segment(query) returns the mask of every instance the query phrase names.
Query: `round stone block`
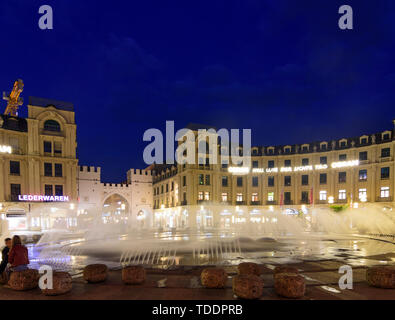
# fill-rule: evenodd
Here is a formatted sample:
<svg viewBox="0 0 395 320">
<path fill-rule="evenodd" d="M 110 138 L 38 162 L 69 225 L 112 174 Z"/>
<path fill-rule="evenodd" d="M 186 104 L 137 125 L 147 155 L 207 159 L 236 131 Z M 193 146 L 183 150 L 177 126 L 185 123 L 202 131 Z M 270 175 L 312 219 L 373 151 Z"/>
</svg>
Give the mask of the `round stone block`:
<svg viewBox="0 0 395 320">
<path fill-rule="evenodd" d="M 43 294 L 48 296 L 52 296 L 64 294 L 72 290 L 72 278 L 70 274 L 66 272 L 53 272 L 53 282 L 52 289 L 42 289 Z M 48 281 L 44 281 L 45 285 Z"/>
<path fill-rule="evenodd" d="M 372 267 L 367 269 L 366 275 L 366 279 L 369 285 L 376 287 L 390 289 L 395 289 L 395 267 Z"/>
<path fill-rule="evenodd" d="M 8 283 L 11 288 L 11 289 L 15 290 L 20 291 L 28 290 L 36 288 L 38 285 L 39 278 L 39 274 L 38 270 L 32 269 L 26 269 L 28 270 L 20 271 L 15 271 L 11 273 L 10 279 Z"/>
<path fill-rule="evenodd" d="M 304 296 L 305 292 L 305 280 L 302 276 L 298 274 L 286 273 L 278 273 L 275 278 L 274 288 L 276 293 L 281 296 L 288 298 L 299 298 Z"/>
<path fill-rule="evenodd" d="M 226 284 L 227 278 L 227 274 L 224 269 L 220 268 L 207 268 L 202 271 L 201 276 L 201 282 L 204 287 L 209 288 L 224 288 Z"/>
<path fill-rule="evenodd" d="M 122 269 L 122 281 L 126 284 L 142 284 L 146 279 L 146 273 L 145 269 L 141 266 L 128 266 Z"/>
<path fill-rule="evenodd" d="M 83 278 L 90 283 L 96 283 L 105 281 L 108 275 L 108 268 L 106 265 L 102 264 L 92 264 L 87 266 L 86 266 L 83 271 Z"/>
<path fill-rule="evenodd" d="M 287 273 L 298 274 L 299 272 L 297 268 L 296 267 L 284 266 L 279 266 L 275 267 L 273 276 L 275 279 L 278 274 Z"/>
<path fill-rule="evenodd" d="M 263 292 L 263 285 L 264 285 L 263 281 L 259 276 L 251 274 L 244 275 L 238 275 L 232 278 L 232 284 L 233 292 L 237 297 L 245 299 L 256 299 L 262 296 Z"/>
<path fill-rule="evenodd" d="M 253 275 L 260 276 L 261 275 L 261 271 L 258 265 L 259 264 L 248 262 L 243 262 L 238 265 L 238 274 L 241 275 L 247 275 L 251 274 Z"/>
</svg>

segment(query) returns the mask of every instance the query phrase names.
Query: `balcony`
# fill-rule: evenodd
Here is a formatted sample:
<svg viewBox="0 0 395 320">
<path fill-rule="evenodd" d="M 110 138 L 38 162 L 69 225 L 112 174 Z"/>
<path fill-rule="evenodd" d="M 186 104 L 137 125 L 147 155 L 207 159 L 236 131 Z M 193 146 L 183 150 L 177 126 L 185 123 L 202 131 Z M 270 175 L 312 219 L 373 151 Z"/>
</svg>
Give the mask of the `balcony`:
<svg viewBox="0 0 395 320">
<path fill-rule="evenodd" d="M 335 203 L 336 202 L 337 203 L 344 204 L 348 202 L 347 199 L 336 199 Z"/>
<path fill-rule="evenodd" d="M 212 201 L 210 200 L 197 200 L 197 204 L 204 205 L 202 204 L 211 205 L 212 203 Z"/>
<path fill-rule="evenodd" d="M 293 200 L 284 200 L 284 204 L 287 205 L 293 205 Z"/>
<path fill-rule="evenodd" d="M 251 200 L 250 205 L 261 205 L 261 201 L 252 201 Z"/>
<path fill-rule="evenodd" d="M 231 201 L 222 201 L 221 200 L 220 205 L 231 205 Z"/>
<path fill-rule="evenodd" d="M 309 200 L 307 199 L 301 199 L 300 202 L 302 204 L 309 204 Z"/>
<path fill-rule="evenodd" d="M 273 200 L 271 201 L 266 201 L 266 205 L 276 205 L 277 203 L 277 201 Z"/>
<path fill-rule="evenodd" d="M 244 201 L 236 201 L 236 205 L 246 205 L 246 202 Z"/>
</svg>

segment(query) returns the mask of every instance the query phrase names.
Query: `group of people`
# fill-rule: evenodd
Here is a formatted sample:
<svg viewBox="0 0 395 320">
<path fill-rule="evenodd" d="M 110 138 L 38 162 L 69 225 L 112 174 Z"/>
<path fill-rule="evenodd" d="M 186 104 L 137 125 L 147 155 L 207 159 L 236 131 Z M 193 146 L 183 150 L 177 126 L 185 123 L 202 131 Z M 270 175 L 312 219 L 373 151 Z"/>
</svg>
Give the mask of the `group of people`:
<svg viewBox="0 0 395 320">
<path fill-rule="evenodd" d="M 28 269 L 29 260 L 28 255 L 28 250 L 22 243 L 21 239 L 18 235 L 14 235 L 12 239 L 7 237 L 5 240 L 5 246 L 2 251 L 2 261 L 0 265 L 0 276 L 5 272 L 8 279 L 12 271 L 22 271 Z"/>
</svg>

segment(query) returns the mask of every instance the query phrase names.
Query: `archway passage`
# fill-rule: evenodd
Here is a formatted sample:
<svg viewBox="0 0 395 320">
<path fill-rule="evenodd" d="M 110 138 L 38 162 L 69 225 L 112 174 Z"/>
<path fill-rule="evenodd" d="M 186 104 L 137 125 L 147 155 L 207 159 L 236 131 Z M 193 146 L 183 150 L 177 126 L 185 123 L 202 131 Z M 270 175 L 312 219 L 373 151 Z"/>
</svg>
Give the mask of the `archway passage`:
<svg viewBox="0 0 395 320">
<path fill-rule="evenodd" d="M 102 218 L 104 223 L 126 223 L 129 218 L 129 205 L 126 199 L 122 196 L 118 194 L 113 194 L 106 199 L 103 205 Z"/>
</svg>

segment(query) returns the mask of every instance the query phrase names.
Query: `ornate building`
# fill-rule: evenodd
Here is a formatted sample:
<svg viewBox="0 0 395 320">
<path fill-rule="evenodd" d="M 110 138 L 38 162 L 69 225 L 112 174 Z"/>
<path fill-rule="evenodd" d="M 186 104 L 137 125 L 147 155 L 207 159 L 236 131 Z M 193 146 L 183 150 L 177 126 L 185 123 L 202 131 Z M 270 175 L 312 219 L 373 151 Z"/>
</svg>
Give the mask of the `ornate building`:
<svg viewBox="0 0 395 320">
<path fill-rule="evenodd" d="M 77 202 L 77 168 L 78 160 L 76 156 L 76 129 L 74 108 L 72 103 L 33 97 L 29 97 L 28 110 L 28 118 L 6 115 L 0 115 L 0 208 L 3 234 L 7 228 L 11 231 L 26 230 L 43 230 L 69 223 L 68 216 L 70 203 Z M 59 202 L 56 209 L 51 207 L 51 202 Z"/>
<path fill-rule="evenodd" d="M 226 164 L 210 164 L 205 161 L 201 164 L 156 165 L 153 179 L 155 218 L 154 223 L 156 227 L 178 228 L 187 226 L 192 227 L 230 226 L 231 224 L 249 221 L 258 221 L 260 214 L 266 210 L 274 210 L 278 208 L 296 213 L 301 209 L 305 210 L 336 205 L 358 207 L 374 203 L 390 210 L 394 207 L 395 192 L 394 165 L 394 128 L 379 133 L 335 140 L 284 146 L 251 147 L 251 166 L 234 166 Z M 210 157 L 209 153 L 198 156 L 197 132 L 194 131 L 196 139 L 196 157 Z M 222 148 L 217 145 L 218 155 Z"/>
</svg>

